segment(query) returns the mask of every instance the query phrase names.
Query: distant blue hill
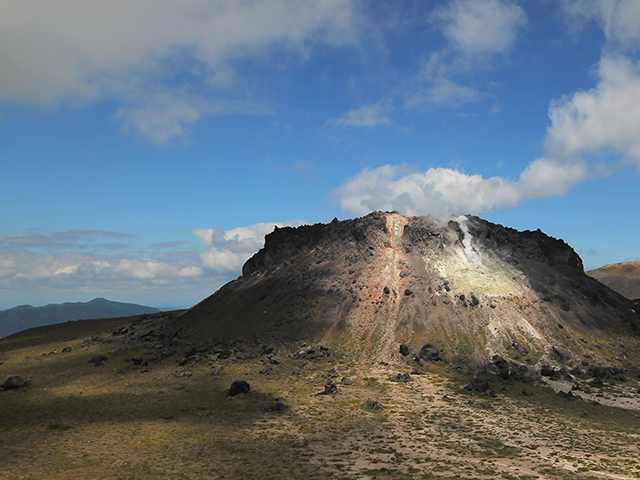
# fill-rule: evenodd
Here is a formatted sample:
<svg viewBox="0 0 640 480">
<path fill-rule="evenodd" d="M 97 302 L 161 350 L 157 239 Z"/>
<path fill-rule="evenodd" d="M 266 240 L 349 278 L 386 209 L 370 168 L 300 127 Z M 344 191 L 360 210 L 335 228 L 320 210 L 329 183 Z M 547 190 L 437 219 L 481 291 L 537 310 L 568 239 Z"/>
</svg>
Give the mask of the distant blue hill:
<svg viewBox="0 0 640 480">
<path fill-rule="evenodd" d="M 87 302 L 52 304 L 40 307 L 35 307 L 28 305 L 24 305 L 0 312 L 0 338 L 10 335 L 29 328 L 83 319 L 113 318 L 161 312 L 159 309 L 135 304 L 116 302 L 101 298 L 97 298 Z"/>
</svg>

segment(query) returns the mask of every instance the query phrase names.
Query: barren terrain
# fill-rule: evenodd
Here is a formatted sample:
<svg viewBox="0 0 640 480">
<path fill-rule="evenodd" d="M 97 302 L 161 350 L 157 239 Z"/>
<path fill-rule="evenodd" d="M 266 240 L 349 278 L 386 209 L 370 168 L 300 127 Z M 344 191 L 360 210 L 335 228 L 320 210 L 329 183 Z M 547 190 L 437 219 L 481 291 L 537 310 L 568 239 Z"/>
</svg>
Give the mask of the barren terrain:
<svg viewBox="0 0 640 480">
<path fill-rule="evenodd" d="M 300 345 L 300 350 L 253 350 L 238 343 L 221 352 L 183 353 L 190 347 L 178 344 L 176 353 L 164 357 L 158 345 L 138 335 L 164 320 L 158 315 L 137 322 L 125 336 L 118 332 L 124 320 L 78 322 L 28 331 L 0 342 L 0 377 L 18 373 L 30 381 L 23 389 L 0 392 L 0 479 L 217 479 L 322 478 L 393 479 L 476 478 L 481 479 L 640 478 L 640 454 L 638 444 L 637 378 L 606 382 L 602 389 L 608 397 L 617 398 L 624 409 L 563 397 L 536 380 L 514 381 L 488 375 L 493 395 L 463 389 L 469 379 L 439 364 L 426 365 L 422 372 L 399 381 L 396 374 L 410 371 L 404 362 L 365 365 L 354 363 L 347 353 Z M 252 391 L 233 398 L 225 394 L 233 380 L 248 380 Z M 320 395 L 329 379 L 336 383 L 338 392 Z M 101 353 L 107 358 L 99 367 L 90 360 Z"/>
</svg>

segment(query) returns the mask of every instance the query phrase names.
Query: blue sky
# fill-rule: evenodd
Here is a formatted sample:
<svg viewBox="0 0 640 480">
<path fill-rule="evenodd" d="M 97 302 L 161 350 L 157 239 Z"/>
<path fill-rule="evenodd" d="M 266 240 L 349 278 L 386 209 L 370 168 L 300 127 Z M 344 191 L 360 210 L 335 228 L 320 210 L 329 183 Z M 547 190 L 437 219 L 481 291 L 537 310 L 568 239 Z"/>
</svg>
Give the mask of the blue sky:
<svg viewBox="0 0 640 480">
<path fill-rule="evenodd" d="M 97 296 L 158 306 L 181 307 L 196 303 L 239 274 L 243 262 L 261 247 L 264 235 L 277 225 L 296 225 L 356 217 L 377 209 L 442 216 L 471 213 L 520 230 L 538 228 L 573 245 L 589 269 L 615 262 L 640 259 L 640 61 L 640 3 L 635 0 L 478 0 L 424 1 L 294 0 L 84 1 L 7 0 L 0 16 L 0 217 L 0 308 L 92 299 Z"/>
</svg>

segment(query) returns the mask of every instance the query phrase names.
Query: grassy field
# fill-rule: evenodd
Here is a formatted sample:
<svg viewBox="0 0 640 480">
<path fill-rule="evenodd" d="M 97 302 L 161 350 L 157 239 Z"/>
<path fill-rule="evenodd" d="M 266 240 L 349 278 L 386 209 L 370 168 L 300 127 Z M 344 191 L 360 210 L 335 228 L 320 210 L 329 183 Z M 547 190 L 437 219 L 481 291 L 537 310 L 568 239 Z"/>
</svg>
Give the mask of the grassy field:
<svg viewBox="0 0 640 480">
<path fill-rule="evenodd" d="M 281 346 L 269 354 L 237 346 L 230 351 L 184 355 L 187 345 L 166 352 L 166 344 L 132 340 L 126 335 L 112 335 L 113 329 L 128 324 L 131 319 L 71 323 L 32 330 L 0 341 L 0 382 L 8 375 L 23 375 L 30 383 L 22 389 L 0 392 L 0 479 L 182 480 L 211 479 L 456 479 L 548 479 L 640 478 L 640 413 L 560 397 L 538 383 L 491 381 L 497 398 L 462 390 L 468 378 L 452 375 L 442 366 L 432 366 L 406 383 L 392 381 L 393 374 L 409 371 L 406 365 L 360 365 L 338 351 L 323 356 L 297 355 Z M 231 398 L 226 393 L 233 380 L 247 380 L 252 392 Z M 338 385 L 338 393 L 320 395 L 329 379 Z M 364 408 L 365 400 L 379 401 L 381 410 Z M 107 359 L 98 367 L 91 358 L 102 353 Z M 345 386 L 344 376 L 355 383 Z M 150 317 L 147 327 L 159 317 Z M 627 382 L 637 387 L 637 378 Z"/>
</svg>

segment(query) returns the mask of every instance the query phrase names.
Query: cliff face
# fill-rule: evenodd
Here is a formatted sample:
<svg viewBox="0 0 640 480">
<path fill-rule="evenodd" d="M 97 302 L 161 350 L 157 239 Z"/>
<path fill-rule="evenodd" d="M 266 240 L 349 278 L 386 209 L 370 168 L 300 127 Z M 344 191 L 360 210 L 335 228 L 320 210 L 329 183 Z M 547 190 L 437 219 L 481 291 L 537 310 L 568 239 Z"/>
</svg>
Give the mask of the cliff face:
<svg viewBox="0 0 640 480">
<path fill-rule="evenodd" d="M 481 364 L 496 354 L 531 366 L 552 362 L 578 363 L 586 357 L 608 363 L 619 354 L 612 336 L 633 334 L 639 321 L 632 303 L 584 274 L 581 259 L 570 246 L 539 231 L 518 232 L 469 215 L 442 223 L 428 217 L 407 218 L 394 213 L 374 213 L 362 218 L 303 227 L 278 229 L 267 236 L 265 246 L 245 264 L 242 276 L 190 310 L 184 317 L 198 337 L 241 337 L 259 342 L 319 341 L 372 361 L 388 360 L 398 356 L 400 343 L 417 353 L 427 341 L 443 346 L 442 361 Z"/>
</svg>

